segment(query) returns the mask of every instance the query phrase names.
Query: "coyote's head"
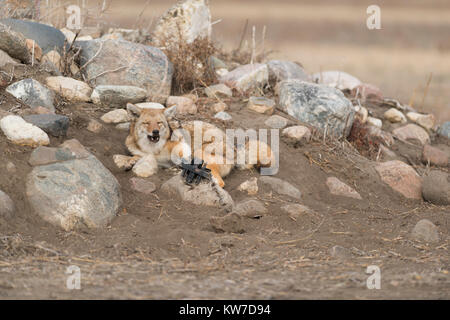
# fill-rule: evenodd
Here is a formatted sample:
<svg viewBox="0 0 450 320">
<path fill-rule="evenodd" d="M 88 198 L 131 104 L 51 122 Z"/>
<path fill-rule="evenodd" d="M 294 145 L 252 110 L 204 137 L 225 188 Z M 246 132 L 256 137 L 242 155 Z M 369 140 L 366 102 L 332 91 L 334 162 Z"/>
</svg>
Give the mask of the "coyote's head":
<svg viewBox="0 0 450 320">
<path fill-rule="evenodd" d="M 142 109 L 135 105 L 129 103 L 126 108 L 137 117 L 137 118 L 130 128 L 130 133 L 134 135 L 135 141 L 143 151 L 150 152 L 154 152 L 161 149 L 170 138 L 171 134 L 171 130 L 168 121 L 172 117 L 176 110 L 175 108 L 163 109 Z"/>
</svg>

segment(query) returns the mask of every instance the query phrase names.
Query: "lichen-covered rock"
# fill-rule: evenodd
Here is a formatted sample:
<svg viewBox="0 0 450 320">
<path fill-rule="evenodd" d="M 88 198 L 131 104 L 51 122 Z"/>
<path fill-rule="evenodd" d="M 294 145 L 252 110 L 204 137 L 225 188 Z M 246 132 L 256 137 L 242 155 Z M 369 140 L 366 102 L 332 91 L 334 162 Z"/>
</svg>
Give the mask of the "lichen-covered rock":
<svg viewBox="0 0 450 320">
<path fill-rule="evenodd" d="M 288 80 L 279 83 L 279 108 L 283 111 L 301 121 L 318 128 L 322 131 L 326 130 L 328 135 L 333 135 L 338 137 L 343 136 L 348 137 L 355 117 L 355 110 L 350 101 L 345 97 L 341 91 L 327 86 L 310 83 L 299 80 Z"/>
<path fill-rule="evenodd" d="M 53 111 L 55 110 L 53 105 L 54 101 L 54 93 L 46 87 L 39 82 L 33 79 L 29 78 L 14 83 L 7 87 L 6 91 L 27 105 L 33 108 L 41 106 Z"/>
<path fill-rule="evenodd" d="M 96 228 L 105 227 L 116 215 L 121 205 L 121 198 L 119 182 L 115 178 L 94 155 L 90 154 L 84 159 L 72 159 L 34 167 L 27 178 L 26 187 L 26 194 L 29 202 L 35 213 L 46 221 L 67 231 L 73 230 L 81 227 Z M 77 154 L 79 148 L 83 148 L 78 142 L 61 145 L 62 148 L 68 148 Z"/>
</svg>

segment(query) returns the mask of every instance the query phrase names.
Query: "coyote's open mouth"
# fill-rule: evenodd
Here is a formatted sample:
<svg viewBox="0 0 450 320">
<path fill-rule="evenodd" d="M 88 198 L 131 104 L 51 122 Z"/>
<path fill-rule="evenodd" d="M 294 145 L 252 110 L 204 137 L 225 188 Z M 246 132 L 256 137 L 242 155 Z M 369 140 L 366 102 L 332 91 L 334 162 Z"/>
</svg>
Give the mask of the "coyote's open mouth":
<svg viewBox="0 0 450 320">
<path fill-rule="evenodd" d="M 159 141 L 160 137 L 159 135 L 148 135 L 148 138 L 151 142 L 156 143 Z"/>
</svg>

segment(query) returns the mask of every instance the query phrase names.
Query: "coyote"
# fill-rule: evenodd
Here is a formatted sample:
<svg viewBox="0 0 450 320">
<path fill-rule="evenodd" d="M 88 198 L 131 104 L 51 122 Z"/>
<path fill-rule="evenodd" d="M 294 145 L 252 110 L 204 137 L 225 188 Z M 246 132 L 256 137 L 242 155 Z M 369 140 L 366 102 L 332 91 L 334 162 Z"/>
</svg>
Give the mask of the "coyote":
<svg viewBox="0 0 450 320">
<path fill-rule="evenodd" d="M 259 167 L 271 167 L 274 163 L 275 159 L 269 146 L 265 142 L 252 140 L 247 142 L 244 147 L 236 148 L 229 143 L 224 131 L 213 125 L 202 121 L 187 121 L 174 130 L 169 124 L 176 112 L 176 106 L 165 109 L 142 109 L 128 102 L 127 108 L 135 117 L 130 126 L 130 131 L 125 143 L 128 150 L 133 156 L 114 155 L 114 161 L 118 167 L 127 170 L 131 169 L 139 176 L 147 177 L 156 173 L 159 167 L 168 167 L 174 163 L 178 164 L 182 161 L 189 161 L 193 157 L 203 161 L 207 164 L 207 168 L 211 170 L 213 181 L 223 188 L 225 184 L 222 178 L 228 175 L 236 165 L 234 151 L 244 152 L 246 163 L 237 166 L 242 169 L 249 169 L 255 165 Z M 250 148 L 254 148 L 255 161 L 249 161 Z"/>
</svg>

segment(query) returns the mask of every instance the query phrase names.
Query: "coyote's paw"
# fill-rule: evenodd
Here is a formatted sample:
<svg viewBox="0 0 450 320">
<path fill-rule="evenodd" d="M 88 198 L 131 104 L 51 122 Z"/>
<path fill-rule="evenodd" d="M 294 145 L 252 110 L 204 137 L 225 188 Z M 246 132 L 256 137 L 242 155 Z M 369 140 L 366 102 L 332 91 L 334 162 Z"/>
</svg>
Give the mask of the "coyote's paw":
<svg viewBox="0 0 450 320">
<path fill-rule="evenodd" d="M 123 155 L 114 155 L 113 158 L 113 160 L 116 165 L 119 169 L 128 170 L 132 169 L 133 167 L 139 159 L 139 157 L 131 157 Z"/>
<path fill-rule="evenodd" d="M 149 155 L 142 158 L 133 166 L 133 170 L 132 170 L 137 176 L 141 177 L 146 178 L 153 175 L 157 173 L 158 167 L 157 161 L 156 160 L 153 155 Z"/>
</svg>

